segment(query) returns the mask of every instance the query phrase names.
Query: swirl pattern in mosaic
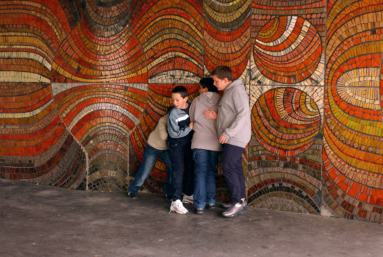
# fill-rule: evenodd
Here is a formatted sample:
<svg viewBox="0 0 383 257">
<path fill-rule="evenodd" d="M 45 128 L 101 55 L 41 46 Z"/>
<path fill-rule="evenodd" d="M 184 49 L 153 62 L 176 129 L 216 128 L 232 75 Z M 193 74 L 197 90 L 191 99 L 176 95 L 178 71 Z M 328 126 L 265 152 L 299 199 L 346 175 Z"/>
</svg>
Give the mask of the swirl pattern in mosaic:
<svg viewBox="0 0 383 257">
<path fill-rule="evenodd" d="M 325 41 L 325 9 L 326 1 L 322 0 L 294 1 L 280 1 L 252 0 L 251 31 L 252 50 L 251 67 L 251 78 L 259 85 L 311 85 L 315 86 L 319 85 L 323 86 L 325 74 L 324 63 L 325 55 L 323 50 Z"/>
<path fill-rule="evenodd" d="M 0 67 L 0 82 L 37 82 L 49 83 L 51 70 L 55 52 L 78 22 L 82 13 L 82 7 L 75 1 L 58 1 L 54 0 L 50 1 L 36 0 L 32 1 L 0 1 L 0 56 L 1 60 Z"/>
<path fill-rule="evenodd" d="M 260 81 L 264 84 L 269 84 L 268 80 L 274 81 L 284 84 L 296 84 L 310 78 L 318 82 L 323 71 L 323 64 L 319 65 L 322 53 L 321 39 L 315 28 L 308 21 L 296 16 L 283 16 L 272 20 L 265 25 L 259 32 L 256 38 L 254 46 L 254 58 L 256 66 L 252 70 L 252 74 L 253 78 Z"/>
<path fill-rule="evenodd" d="M 57 111 L 52 96 L 50 84 L 50 76 L 54 53 L 79 21 L 82 13 L 82 8 L 78 1 L 39 1 L 4 1 L 0 2 L 0 93 L 0 136 L 1 140 L 0 147 L 1 162 L 0 178 L 17 179 L 42 184 L 77 189 L 85 189 L 86 169 L 85 155 L 80 146 L 68 132 L 63 124 Z"/>
<path fill-rule="evenodd" d="M 132 83 L 138 82 L 143 83 L 147 82 L 147 78 L 145 56 L 141 46 L 135 36 L 129 29 L 126 19 L 129 9 L 128 0 L 124 0 L 112 7 L 105 7 L 96 5 L 93 1 L 89 0 L 86 6 L 85 14 L 80 23 L 68 36 L 66 40 L 62 43 L 55 56 L 52 68 L 52 82 L 80 82 L 99 83 L 103 82 Z"/>
<path fill-rule="evenodd" d="M 52 88 L 55 102 L 58 110 L 67 128 L 71 133 L 80 143 L 88 154 L 89 159 L 88 186 L 89 190 L 126 190 L 126 186 L 128 149 L 128 135 L 135 127 L 139 122 L 145 107 L 147 96 L 147 84 L 131 84 L 126 85 L 118 84 L 109 84 L 53 83 Z"/>
<path fill-rule="evenodd" d="M 253 130 L 256 140 L 251 142 L 249 148 L 249 160 L 252 168 L 248 175 L 249 201 L 250 205 L 259 205 L 263 200 L 271 201 L 271 199 L 283 198 L 293 200 L 304 212 L 313 213 L 319 213 L 321 188 L 320 178 L 321 174 L 321 139 L 320 128 L 321 122 L 319 108 L 312 98 L 306 93 L 297 89 L 283 88 L 273 89 L 266 92 L 259 97 L 252 110 L 252 118 Z"/>
<path fill-rule="evenodd" d="M 383 128 L 380 95 L 381 62 L 383 49 L 383 23 L 381 17 L 383 6 L 383 1 L 350 1 L 346 3 L 341 1 L 329 1 L 328 6 L 326 54 L 327 65 L 326 70 L 325 118 L 324 133 L 324 168 L 323 177 L 325 184 L 323 191 L 324 200 L 328 207 L 338 215 L 342 217 L 358 219 L 364 219 L 377 222 L 383 222 Z"/>
<path fill-rule="evenodd" d="M 259 98 L 253 109 L 252 116 L 252 122 L 254 131 L 257 138 L 261 145 L 270 152 L 283 156 L 294 156 L 307 150 L 315 142 L 315 138 L 319 131 L 320 127 L 320 114 L 318 108 L 313 100 L 305 93 L 299 90 L 288 88 L 280 88 L 278 89 L 269 91 Z"/>
<path fill-rule="evenodd" d="M 198 83 L 203 73 L 203 16 L 202 5 L 201 1 L 191 0 L 186 1 L 150 0 L 143 1 L 137 0 L 131 1 L 131 11 L 130 24 L 131 30 L 141 45 L 146 57 L 147 63 L 147 72 L 150 83 Z"/>
<path fill-rule="evenodd" d="M 250 54 L 250 24 L 251 4 L 250 0 L 229 1 L 217 0 L 204 0 L 204 13 L 206 18 L 204 24 L 204 48 L 205 54 L 204 59 L 205 65 L 208 71 L 211 72 L 218 66 L 224 65 L 228 66 L 233 70 L 235 79 L 241 76 L 247 65 Z"/>
</svg>

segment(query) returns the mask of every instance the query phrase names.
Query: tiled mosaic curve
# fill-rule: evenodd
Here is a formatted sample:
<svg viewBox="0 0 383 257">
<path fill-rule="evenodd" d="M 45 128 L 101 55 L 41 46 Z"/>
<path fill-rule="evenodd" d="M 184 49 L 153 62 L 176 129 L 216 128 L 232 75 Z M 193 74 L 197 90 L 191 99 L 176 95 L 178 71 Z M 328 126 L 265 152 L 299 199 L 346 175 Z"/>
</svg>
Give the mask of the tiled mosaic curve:
<svg viewBox="0 0 383 257">
<path fill-rule="evenodd" d="M 382 169 L 383 165 L 382 100 L 383 91 L 382 66 L 382 17 L 383 1 L 358 1 L 314 0 L 292 1 L 241 0 L 232 2 L 225 0 L 189 0 L 185 1 L 145 0 L 94 1 L 66 0 L 19 0 L 0 2 L 0 156 L 0 177 L 76 189 L 101 190 L 126 190 L 127 183 L 140 166 L 147 137 L 170 104 L 170 90 L 178 84 L 186 85 L 193 99 L 197 94 L 198 80 L 219 65 L 225 64 L 233 69 L 235 77 L 243 80 L 250 97 L 253 136 L 243 155 L 243 163 L 250 205 L 311 213 L 329 213 L 336 216 L 379 222 L 383 221 Z M 142 188 L 155 193 L 162 193 L 166 174 L 164 165 L 160 159 Z M 217 197 L 226 201 L 229 195 L 218 163 Z"/>
</svg>

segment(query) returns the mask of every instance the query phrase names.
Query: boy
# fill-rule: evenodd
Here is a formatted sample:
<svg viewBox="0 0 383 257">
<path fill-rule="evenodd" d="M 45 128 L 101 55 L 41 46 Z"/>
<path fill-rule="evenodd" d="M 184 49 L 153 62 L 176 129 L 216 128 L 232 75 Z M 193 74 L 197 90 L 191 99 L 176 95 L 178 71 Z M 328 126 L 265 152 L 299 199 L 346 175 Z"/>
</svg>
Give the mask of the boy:
<svg viewBox="0 0 383 257">
<path fill-rule="evenodd" d="M 190 109 L 190 118 L 192 122 L 191 126 L 194 132 L 191 147 L 193 151 L 194 167 L 194 172 L 195 176 L 194 183 L 194 195 L 193 193 L 194 207 L 193 209 L 195 214 L 203 214 L 205 205 L 209 211 L 215 209 L 216 182 L 215 180 L 216 174 L 216 166 L 218 159 L 219 152 L 222 151 L 222 146 L 218 140 L 217 131 L 217 124 L 214 120 L 205 118 L 203 114 L 205 109 L 210 109 L 217 112 L 219 102 L 221 97 L 217 92 L 213 79 L 209 78 L 202 78 L 200 82 L 199 96 L 192 102 Z"/>
<path fill-rule="evenodd" d="M 193 132 L 190 127 L 190 123 L 189 110 L 191 101 L 188 101 L 188 93 L 185 87 L 181 86 L 177 86 L 172 91 L 172 101 L 174 106 L 168 114 L 167 123 L 167 130 L 169 135 L 168 140 L 168 145 L 170 152 L 172 162 L 173 174 L 172 183 L 175 190 L 172 199 L 170 210 L 180 214 L 186 214 L 188 211 L 183 205 L 181 201 L 182 195 L 182 188 L 184 168 L 184 163 L 186 163 L 186 167 L 189 173 L 187 184 L 183 201 L 193 202 L 192 197 L 194 186 L 194 165 L 192 157 L 191 145 L 191 141 L 193 134 Z"/>
<path fill-rule="evenodd" d="M 207 118 L 217 119 L 219 141 L 223 146 L 222 166 L 224 177 L 231 195 L 231 203 L 228 209 L 222 215 L 225 217 L 233 217 L 244 212 L 247 206 L 245 198 L 245 181 L 241 162 L 242 152 L 250 140 L 251 134 L 251 127 L 249 101 L 246 91 L 241 79 L 233 81 L 233 74 L 230 68 L 226 66 L 219 66 L 211 72 L 214 83 L 218 90 L 225 92 L 218 106 L 218 114 L 212 110 L 206 110 L 204 113 Z"/>
<path fill-rule="evenodd" d="M 153 168 L 158 157 L 160 157 L 165 164 L 167 172 L 167 181 L 165 186 L 165 190 L 166 199 L 170 200 L 174 192 L 174 189 L 171 182 L 172 176 L 172 170 L 170 153 L 166 144 L 168 136 L 166 128 L 167 117 L 166 115 L 160 118 L 158 123 L 155 129 L 149 136 L 147 141 L 147 145 L 144 151 L 144 155 L 141 166 L 137 173 L 135 178 L 128 188 L 128 194 L 130 198 L 135 199 L 137 198 L 137 193 L 140 188 L 143 184 L 145 180 L 149 177 L 150 173 Z"/>
</svg>

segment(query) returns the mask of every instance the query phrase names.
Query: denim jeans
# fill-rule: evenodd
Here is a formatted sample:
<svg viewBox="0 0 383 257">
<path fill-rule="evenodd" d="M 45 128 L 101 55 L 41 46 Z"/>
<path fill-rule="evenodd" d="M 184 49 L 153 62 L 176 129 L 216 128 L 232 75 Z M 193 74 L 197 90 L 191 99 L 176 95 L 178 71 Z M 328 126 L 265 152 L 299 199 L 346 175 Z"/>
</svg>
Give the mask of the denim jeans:
<svg viewBox="0 0 383 257">
<path fill-rule="evenodd" d="M 219 151 L 213 151 L 201 149 L 193 149 L 194 169 L 195 178 L 194 179 L 194 195 L 193 197 L 194 201 L 193 205 L 197 208 L 204 208 L 206 204 L 215 204 L 216 186 L 216 179 L 215 181 L 216 173 L 216 166 L 218 159 Z"/>
<path fill-rule="evenodd" d="M 170 147 L 169 149 L 172 160 L 173 174 L 172 183 L 175 190 L 172 199 L 174 201 L 182 199 L 182 191 L 188 196 L 192 196 L 194 189 L 194 169 L 193 154 L 191 149 L 189 145 L 189 147 Z M 183 187 L 184 181 L 184 177 L 185 167 L 188 172 L 187 182 L 185 188 Z"/>
<path fill-rule="evenodd" d="M 133 182 L 129 185 L 128 192 L 131 193 L 137 193 L 139 189 L 140 189 L 144 182 L 149 176 L 153 168 L 158 157 L 165 163 L 167 174 L 167 180 L 165 186 L 165 194 L 172 196 L 174 192 L 174 189 L 172 185 L 172 167 L 170 154 L 169 150 L 158 150 L 154 148 L 147 144 L 146 149 L 145 147 L 143 159 L 140 169 L 139 169 Z"/>
<path fill-rule="evenodd" d="M 224 144 L 223 147 L 222 164 L 223 174 L 231 196 L 231 204 L 234 205 L 237 203 L 240 203 L 242 198 L 245 198 L 245 179 L 243 174 L 242 159 L 242 155 L 244 148 L 228 144 Z"/>
</svg>

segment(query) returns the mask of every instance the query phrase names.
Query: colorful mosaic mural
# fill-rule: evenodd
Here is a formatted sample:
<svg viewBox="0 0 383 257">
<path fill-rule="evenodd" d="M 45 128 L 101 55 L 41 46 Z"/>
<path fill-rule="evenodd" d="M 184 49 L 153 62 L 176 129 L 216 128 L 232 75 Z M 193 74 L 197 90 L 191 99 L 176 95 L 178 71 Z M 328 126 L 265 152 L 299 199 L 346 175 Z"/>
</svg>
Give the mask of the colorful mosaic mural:
<svg viewBox="0 0 383 257">
<path fill-rule="evenodd" d="M 109 191 L 124 191 L 141 164 L 148 136 L 171 104 L 171 89 L 178 85 L 187 87 L 191 100 L 198 95 L 198 81 L 220 65 L 232 67 L 235 79 L 242 79 L 249 94 L 252 124 L 252 139 L 242 155 L 249 204 L 253 206 L 379 222 L 383 223 L 383 76 L 382 56 L 383 50 L 383 26 L 382 19 L 383 1 L 329 0 L 276 1 L 270 0 L 62 0 L 4 0 L 0 5 L 0 177 L 73 189 Z M 159 158 L 150 176 L 142 187 L 147 191 L 162 194 L 166 175 L 165 165 Z M 217 181 L 217 198 L 227 201 L 228 193 L 219 162 Z"/>
<path fill-rule="evenodd" d="M 75 189 L 86 189 L 86 156 L 81 147 L 65 127 L 55 106 L 51 90 L 51 70 L 55 52 L 81 19 L 83 9 L 79 1 L 6 1 L 0 1 L 1 14 L 0 25 L 0 111 L 1 164 L 0 173 L 1 178 L 18 179 L 43 184 Z"/>
<path fill-rule="evenodd" d="M 381 96 L 382 88 L 381 75 L 383 44 L 383 24 L 382 19 L 383 1 L 350 1 L 346 4 L 341 1 L 329 1 L 327 6 L 326 71 L 324 140 L 323 163 L 323 198 L 326 205 L 332 211 L 341 217 L 368 220 L 383 223 L 382 209 L 383 205 L 383 130 Z"/>
<path fill-rule="evenodd" d="M 274 1 L 252 0 L 251 39 L 252 46 L 250 94 L 250 106 L 252 110 L 253 137 L 249 145 L 248 197 L 250 205 L 306 213 L 321 214 L 322 164 L 323 130 L 323 96 L 325 57 L 324 47 L 326 15 L 325 11 L 326 1 Z"/>
</svg>

